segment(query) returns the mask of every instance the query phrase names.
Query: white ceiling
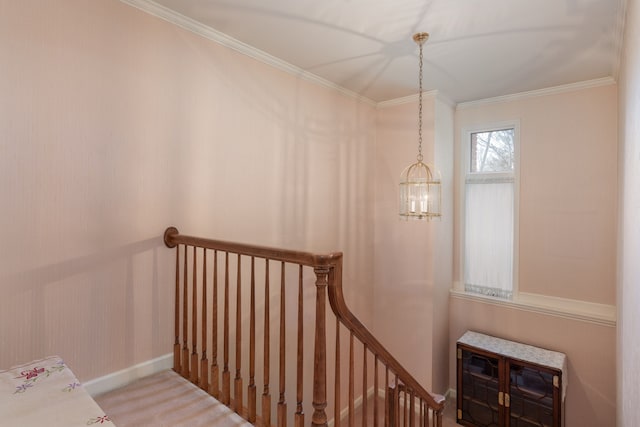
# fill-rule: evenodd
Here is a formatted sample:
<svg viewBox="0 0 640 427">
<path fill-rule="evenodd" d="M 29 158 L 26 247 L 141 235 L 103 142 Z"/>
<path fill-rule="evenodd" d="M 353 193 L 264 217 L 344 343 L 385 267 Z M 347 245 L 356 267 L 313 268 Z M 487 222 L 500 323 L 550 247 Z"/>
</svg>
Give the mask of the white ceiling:
<svg viewBox="0 0 640 427">
<path fill-rule="evenodd" d="M 418 93 L 418 47 L 412 39 L 413 33 L 425 31 L 431 34 L 424 47 L 424 90 L 436 89 L 456 103 L 522 92 L 605 77 L 616 77 L 621 39 L 625 0 L 154 0 L 160 5 L 240 42 L 375 102 L 390 100 Z"/>
</svg>

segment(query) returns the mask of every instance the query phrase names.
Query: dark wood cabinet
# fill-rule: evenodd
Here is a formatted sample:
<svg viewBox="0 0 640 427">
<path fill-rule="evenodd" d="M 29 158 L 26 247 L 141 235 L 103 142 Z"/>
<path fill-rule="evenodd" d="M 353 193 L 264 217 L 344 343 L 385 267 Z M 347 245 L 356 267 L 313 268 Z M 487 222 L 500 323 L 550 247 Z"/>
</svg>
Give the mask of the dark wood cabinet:
<svg viewBox="0 0 640 427">
<path fill-rule="evenodd" d="M 457 421 L 460 425 L 479 427 L 561 427 L 563 423 L 563 409 L 567 383 L 566 366 L 566 358 L 565 354 L 469 331 L 457 341 Z"/>
</svg>

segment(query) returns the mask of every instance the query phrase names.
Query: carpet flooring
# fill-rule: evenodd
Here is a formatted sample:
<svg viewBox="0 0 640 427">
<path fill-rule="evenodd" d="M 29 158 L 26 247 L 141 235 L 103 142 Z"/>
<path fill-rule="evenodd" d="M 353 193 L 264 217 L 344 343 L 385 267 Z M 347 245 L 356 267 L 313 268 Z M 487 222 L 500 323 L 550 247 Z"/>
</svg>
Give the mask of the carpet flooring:
<svg viewBox="0 0 640 427">
<path fill-rule="evenodd" d="M 210 426 L 223 427 L 249 427 L 253 426 L 235 413 L 189 381 L 172 371 L 168 370 L 138 380 L 124 387 L 104 394 L 94 398 L 103 410 L 118 427 L 188 427 Z M 457 425 L 455 421 L 455 402 L 448 402 L 443 419 L 443 427 L 453 427 Z M 363 422 L 361 413 L 357 410 L 355 426 L 362 426 Z"/>
<path fill-rule="evenodd" d="M 98 404 L 118 427 L 143 427 L 147 426 L 162 427 L 187 427 L 210 426 L 223 427 L 252 426 L 238 415 L 193 384 L 171 370 L 158 373 L 138 380 L 122 388 L 94 397 Z"/>
</svg>

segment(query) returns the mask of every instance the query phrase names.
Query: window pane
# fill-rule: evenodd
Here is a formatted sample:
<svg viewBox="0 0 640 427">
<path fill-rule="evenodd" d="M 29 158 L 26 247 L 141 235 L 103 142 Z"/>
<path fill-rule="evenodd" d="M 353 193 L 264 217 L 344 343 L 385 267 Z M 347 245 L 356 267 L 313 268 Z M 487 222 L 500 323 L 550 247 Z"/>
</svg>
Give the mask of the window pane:
<svg viewBox="0 0 640 427">
<path fill-rule="evenodd" d="M 483 172 L 513 172 L 514 168 L 514 128 L 509 129 L 495 130 L 484 132 L 471 133 L 471 155 L 470 170 L 472 173 Z"/>
</svg>

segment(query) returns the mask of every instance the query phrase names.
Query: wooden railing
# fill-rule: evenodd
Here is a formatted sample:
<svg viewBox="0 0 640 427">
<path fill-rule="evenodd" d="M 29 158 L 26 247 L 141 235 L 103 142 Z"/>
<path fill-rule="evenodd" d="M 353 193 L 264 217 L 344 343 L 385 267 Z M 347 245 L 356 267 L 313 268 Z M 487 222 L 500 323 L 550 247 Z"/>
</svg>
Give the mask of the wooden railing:
<svg viewBox="0 0 640 427">
<path fill-rule="evenodd" d="M 171 226 L 164 233 L 165 245 L 176 248 L 174 370 L 206 391 L 256 426 L 304 426 L 306 410 L 312 411 L 309 425 L 316 426 L 381 426 L 441 427 L 444 398 L 426 391 L 379 342 L 346 306 L 342 291 L 342 253 L 334 253 L 323 255 L 234 243 L 181 235 Z M 277 374 L 277 389 L 271 384 L 272 372 Z M 230 355 L 234 355 L 233 374 L 230 364 Z M 315 294 L 306 291 L 315 283 Z M 313 335 L 308 334 L 311 320 Z M 257 395 L 259 388 L 262 392 L 259 400 Z M 295 402 L 289 410 L 289 401 Z"/>
</svg>

